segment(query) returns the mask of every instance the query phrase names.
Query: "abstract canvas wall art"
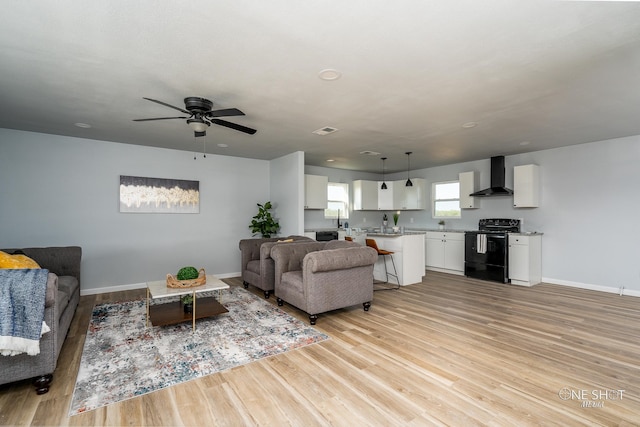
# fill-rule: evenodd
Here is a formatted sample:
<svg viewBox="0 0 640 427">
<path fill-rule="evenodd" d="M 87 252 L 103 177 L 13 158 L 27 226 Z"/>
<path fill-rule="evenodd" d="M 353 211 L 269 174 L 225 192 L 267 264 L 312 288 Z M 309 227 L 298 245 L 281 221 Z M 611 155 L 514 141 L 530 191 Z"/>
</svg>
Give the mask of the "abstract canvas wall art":
<svg viewBox="0 0 640 427">
<path fill-rule="evenodd" d="M 127 176 L 120 175 L 119 205 L 121 213 L 199 213 L 199 181 Z"/>
</svg>

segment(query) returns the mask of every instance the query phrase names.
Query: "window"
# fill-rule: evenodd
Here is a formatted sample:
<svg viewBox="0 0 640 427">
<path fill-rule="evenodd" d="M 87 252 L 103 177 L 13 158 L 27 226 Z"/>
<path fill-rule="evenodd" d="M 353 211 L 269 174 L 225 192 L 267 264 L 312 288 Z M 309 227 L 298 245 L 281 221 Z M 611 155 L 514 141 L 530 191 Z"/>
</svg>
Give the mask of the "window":
<svg viewBox="0 0 640 427">
<path fill-rule="evenodd" d="M 432 184 L 432 213 L 433 218 L 461 218 L 460 199 L 460 190 L 459 181 L 449 181 L 447 182 L 437 182 Z"/>
<path fill-rule="evenodd" d="M 338 213 L 340 219 L 349 219 L 349 185 L 344 183 L 335 183 L 329 182 L 327 187 L 328 201 L 328 207 L 325 211 L 325 219 L 334 219 L 338 218 Z"/>
</svg>

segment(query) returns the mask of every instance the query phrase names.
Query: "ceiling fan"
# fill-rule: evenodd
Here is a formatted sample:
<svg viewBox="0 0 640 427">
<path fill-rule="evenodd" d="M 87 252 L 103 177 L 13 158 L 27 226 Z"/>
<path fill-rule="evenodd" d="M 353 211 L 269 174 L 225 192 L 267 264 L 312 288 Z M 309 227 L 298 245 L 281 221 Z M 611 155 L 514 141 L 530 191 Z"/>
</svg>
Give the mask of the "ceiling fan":
<svg viewBox="0 0 640 427">
<path fill-rule="evenodd" d="M 216 110 L 212 110 L 213 102 L 207 99 L 198 97 L 188 97 L 184 99 L 185 108 L 178 107 L 153 99 L 144 97 L 143 99 L 160 104 L 179 111 L 188 116 L 167 117 L 140 119 L 135 119 L 132 121 L 147 121 L 177 119 L 187 119 L 187 123 L 194 131 L 195 137 L 206 136 L 206 130 L 212 123 L 218 125 L 226 127 L 252 135 L 256 133 L 256 130 L 224 120 L 218 119 L 218 117 L 241 116 L 245 114 L 237 108 L 232 108 Z"/>
</svg>

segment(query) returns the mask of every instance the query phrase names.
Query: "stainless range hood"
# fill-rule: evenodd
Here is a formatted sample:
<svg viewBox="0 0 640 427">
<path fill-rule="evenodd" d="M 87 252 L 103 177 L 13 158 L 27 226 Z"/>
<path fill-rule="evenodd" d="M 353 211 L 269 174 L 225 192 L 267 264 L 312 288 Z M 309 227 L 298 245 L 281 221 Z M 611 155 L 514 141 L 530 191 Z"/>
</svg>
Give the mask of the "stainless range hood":
<svg viewBox="0 0 640 427">
<path fill-rule="evenodd" d="M 505 183 L 505 163 L 504 156 L 495 156 L 491 158 L 491 187 L 470 194 L 470 196 L 477 197 L 504 196 L 513 195 L 513 190 L 506 188 Z"/>
</svg>

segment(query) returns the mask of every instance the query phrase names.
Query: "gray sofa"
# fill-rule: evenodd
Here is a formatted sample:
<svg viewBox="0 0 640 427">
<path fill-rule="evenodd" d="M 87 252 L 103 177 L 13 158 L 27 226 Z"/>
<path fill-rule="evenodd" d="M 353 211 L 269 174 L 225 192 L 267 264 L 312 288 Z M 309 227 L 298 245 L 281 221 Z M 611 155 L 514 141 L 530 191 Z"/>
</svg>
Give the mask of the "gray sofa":
<svg viewBox="0 0 640 427">
<path fill-rule="evenodd" d="M 294 245 L 276 245 L 270 251 L 275 264 L 275 286 L 274 290 L 279 306 L 286 302 L 308 313 L 311 325 L 316 324 L 318 314 L 363 303 L 364 310 L 368 312 L 373 296 L 373 270 L 377 257 L 376 250 L 352 242 L 335 240 L 326 242 L 298 243 Z"/>
<path fill-rule="evenodd" d="M 80 247 L 74 246 L 67 247 L 54 247 L 11 249 L 0 249 L 8 254 L 22 253 L 36 261 L 41 267 L 49 270 L 45 302 L 44 320 L 50 328 L 50 332 L 44 334 L 40 340 L 40 353 L 36 356 L 31 356 L 24 354 L 13 356 L 0 356 L 0 385 L 16 381 L 33 378 L 37 393 L 42 394 L 48 392 L 60 352 L 80 299 L 80 272 L 82 251 Z"/>
<path fill-rule="evenodd" d="M 274 262 L 270 255 L 270 249 L 280 241 L 286 240 L 313 242 L 314 240 L 304 236 L 292 235 L 287 237 L 271 238 L 257 238 L 240 240 L 239 245 L 241 252 L 241 275 L 245 289 L 250 284 L 264 291 L 265 298 L 269 298 L 270 294 L 274 288 Z M 283 241 L 282 244 L 288 244 Z"/>
</svg>

